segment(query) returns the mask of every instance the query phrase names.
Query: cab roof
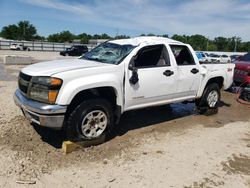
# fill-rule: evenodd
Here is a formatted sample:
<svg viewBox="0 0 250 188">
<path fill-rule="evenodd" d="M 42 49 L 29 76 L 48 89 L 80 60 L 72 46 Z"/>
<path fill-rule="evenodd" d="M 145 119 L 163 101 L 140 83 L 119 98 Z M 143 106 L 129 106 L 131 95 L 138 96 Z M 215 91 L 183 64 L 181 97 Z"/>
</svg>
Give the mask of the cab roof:
<svg viewBox="0 0 250 188">
<path fill-rule="evenodd" d="M 109 41 L 109 42 L 122 45 L 130 45 L 137 46 L 143 44 L 148 44 L 150 45 L 163 43 L 168 44 L 184 44 L 184 43 L 171 39 L 163 37 L 149 36 L 140 36 L 142 37 L 138 37 L 126 39 L 121 39 Z"/>
</svg>

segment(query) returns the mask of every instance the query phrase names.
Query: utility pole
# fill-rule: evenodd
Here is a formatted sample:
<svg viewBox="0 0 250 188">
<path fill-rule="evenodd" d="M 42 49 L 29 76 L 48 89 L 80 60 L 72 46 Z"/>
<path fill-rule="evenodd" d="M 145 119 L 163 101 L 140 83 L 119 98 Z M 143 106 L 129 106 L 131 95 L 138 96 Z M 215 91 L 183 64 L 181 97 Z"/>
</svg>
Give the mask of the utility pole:
<svg viewBox="0 0 250 188">
<path fill-rule="evenodd" d="M 209 41 L 209 37 L 207 37 L 207 40 L 206 51 L 208 51 Z"/>
<path fill-rule="evenodd" d="M 234 39 L 234 44 L 235 42 L 234 47 L 234 52 L 237 52 L 237 45 L 238 39 L 241 39 L 238 37 L 233 37 Z"/>
<path fill-rule="evenodd" d="M 24 23 L 23 32 L 23 40 L 25 40 L 25 25 Z"/>
</svg>

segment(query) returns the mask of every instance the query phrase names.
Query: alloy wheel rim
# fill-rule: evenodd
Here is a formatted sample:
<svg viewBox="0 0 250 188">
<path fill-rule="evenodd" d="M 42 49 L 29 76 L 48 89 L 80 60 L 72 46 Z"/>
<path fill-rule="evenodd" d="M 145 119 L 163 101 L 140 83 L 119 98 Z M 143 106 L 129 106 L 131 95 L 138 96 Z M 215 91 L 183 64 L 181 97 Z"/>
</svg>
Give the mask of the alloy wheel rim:
<svg viewBox="0 0 250 188">
<path fill-rule="evenodd" d="M 81 131 L 83 135 L 87 138 L 91 139 L 92 138 L 96 138 L 102 134 L 105 130 L 107 126 L 108 121 L 107 116 L 103 111 L 99 110 L 95 110 L 90 112 L 84 117 L 84 118 L 81 125 Z"/>
<path fill-rule="evenodd" d="M 219 96 L 218 92 L 216 90 L 212 90 L 208 95 L 207 99 L 208 105 L 208 106 L 212 108 L 216 106 L 217 102 L 218 102 Z"/>
</svg>

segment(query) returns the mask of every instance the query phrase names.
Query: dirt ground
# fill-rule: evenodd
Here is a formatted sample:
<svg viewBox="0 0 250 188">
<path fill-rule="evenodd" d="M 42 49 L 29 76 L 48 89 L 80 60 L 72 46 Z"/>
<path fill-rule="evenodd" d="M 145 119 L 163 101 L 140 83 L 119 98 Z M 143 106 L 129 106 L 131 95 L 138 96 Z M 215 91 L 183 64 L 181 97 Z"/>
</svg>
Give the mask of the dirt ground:
<svg viewBox="0 0 250 188">
<path fill-rule="evenodd" d="M 173 104 L 173 105 L 133 111 L 124 114 L 119 125 L 115 128 L 113 138 L 101 145 L 88 148 L 83 148 L 65 156 L 60 148 L 64 137 L 61 132 L 45 129 L 37 126 L 33 126 L 25 120 L 20 111 L 14 104 L 12 96 L 17 86 L 17 75 L 22 66 L 6 66 L 0 63 L 0 183 L 0 187 L 107 187 L 148 187 L 195 188 L 210 187 L 243 188 L 250 187 L 250 107 L 241 105 L 235 101 L 235 94 L 227 92 L 222 92 L 222 100 L 218 114 L 211 116 L 195 115 L 193 104 Z M 20 184 L 20 182 L 33 183 L 33 185 Z"/>
</svg>

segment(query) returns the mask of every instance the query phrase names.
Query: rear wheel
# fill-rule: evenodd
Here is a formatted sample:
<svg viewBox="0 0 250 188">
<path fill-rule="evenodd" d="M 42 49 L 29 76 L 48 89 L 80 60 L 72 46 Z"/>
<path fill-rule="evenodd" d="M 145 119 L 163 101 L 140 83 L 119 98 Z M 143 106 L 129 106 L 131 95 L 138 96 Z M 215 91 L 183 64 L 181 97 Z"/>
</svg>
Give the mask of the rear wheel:
<svg viewBox="0 0 250 188">
<path fill-rule="evenodd" d="M 211 83 L 213 84 L 209 84 L 205 89 L 203 94 L 201 98 L 196 100 L 196 106 L 198 110 L 201 114 L 210 115 L 218 113 L 218 105 L 220 101 L 221 94 L 220 93 L 220 88 L 218 84 L 216 83 Z"/>
<path fill-rule="evenodd" d="M 69 140 L 73 141 L 90 140 L 95 140 L 104 136 L 107 136 L 113 126 L 113 112 L 111 104 L 107 101 L 103 99 L 90 99 L 92 100 L 85 101 L 83 102 L 74 109 L 70 114 L 66 123 L 66 134 Z"/>
</svg>

